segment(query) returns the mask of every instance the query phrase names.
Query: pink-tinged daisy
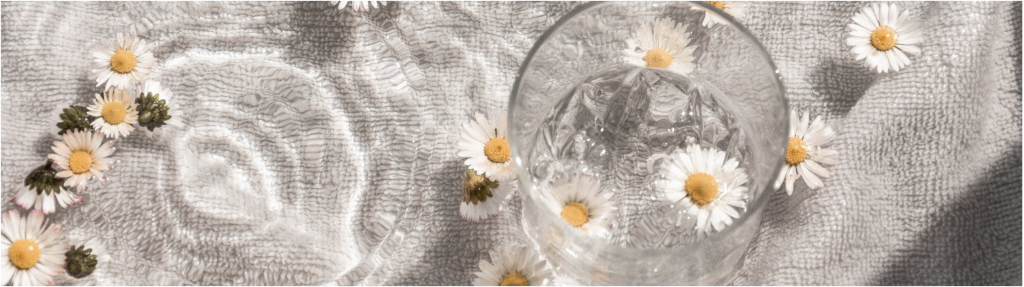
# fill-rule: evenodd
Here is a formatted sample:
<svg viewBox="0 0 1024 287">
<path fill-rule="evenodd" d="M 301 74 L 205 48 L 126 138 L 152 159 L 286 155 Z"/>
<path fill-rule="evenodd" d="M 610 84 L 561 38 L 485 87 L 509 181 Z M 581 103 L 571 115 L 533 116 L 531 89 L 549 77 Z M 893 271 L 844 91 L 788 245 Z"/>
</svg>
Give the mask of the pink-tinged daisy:
<svg viewBox="0 0 1024 287">
<path fill-rule="evenodd" d="M 62 243 L 61 234 L 63 230 L 60 224 L 50 224 L 41 210 L 32 210 L 24 218 L 19 211 L 15 209 L 2 214 L 2 239 L 0 243 L 1 257 L 7 260 L 0 260 L 1 282 L 5 284 L 12 283 L 16 286 L 54 285 L 56 276 L 63 272 L 64 260 L 64 254 L 67 250 L 67 246 Z"/>
<path fill-rule="evenodd" d="M 46 163 L 30 172 L 26 178 L 23 186 L 17 189 L 17 192 L 12 201 L 19 206 L 27 210 L 36 209 L 41 210 L 46 214 L 52 214 L 57 210 L 57 206 L 65 209 L 82 201 L 81 197 L 63 188 L 64 179 L 56 177 L 57 172 L 53 167 L 53 160 L 47 159 Z"/>
</svg>

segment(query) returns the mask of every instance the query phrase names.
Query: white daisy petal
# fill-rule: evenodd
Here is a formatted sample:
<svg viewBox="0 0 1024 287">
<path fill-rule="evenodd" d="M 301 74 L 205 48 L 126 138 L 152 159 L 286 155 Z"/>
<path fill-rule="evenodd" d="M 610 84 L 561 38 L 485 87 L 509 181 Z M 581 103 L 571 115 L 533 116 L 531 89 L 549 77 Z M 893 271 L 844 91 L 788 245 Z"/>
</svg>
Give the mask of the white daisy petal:
<svg viewBox="0 0 1024 287">
<path fill-rule="evenodd" d="M 878 9 L 876 9 L 876 16 L 878 20 L 880 26 L 888 26 L 890 25 L 889 20 L 889 6 L 885 4 L 878 6 Z"/>
<path fill-rule="evenodd" d="M 792 168 L 788 170 L 788 172 L 785 183 L 787 192 L 788 195 L 792 195 L 792 193 L 795 181 L 799 178 L 799 174 L 796 168 Z"/>
</svg>

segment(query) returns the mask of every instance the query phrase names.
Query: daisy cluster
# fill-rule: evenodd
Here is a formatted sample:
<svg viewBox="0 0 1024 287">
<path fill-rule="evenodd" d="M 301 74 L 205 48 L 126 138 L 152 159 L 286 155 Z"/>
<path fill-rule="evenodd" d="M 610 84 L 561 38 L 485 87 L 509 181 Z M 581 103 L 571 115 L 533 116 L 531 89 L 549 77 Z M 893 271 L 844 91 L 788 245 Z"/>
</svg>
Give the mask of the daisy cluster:
<svg viewBox="0 0 1024 287">
<path fill-rule="evenodd" d="M 671 153 L 659 168 L 659 176 L 654 185 L 664 200 L 681 209 L 677 223 L 692 222 L 694 232 L 706 235 L 724 230 L 744 213 L 749 195 L 749 178 L 739 160 L 714 147 L 706 148 L 693 144 Z M 512 196 L 509 184 L 516 179 L 508 138 L 506 113 L 502 112 L 489 120 L 480 113 L 462 128 L 458 155 L 466 159 L 467 170 L 464 182 L 460 216 L 468 221 L 476 222 L 499 214 Z M 867 58 L 867 66 L 880 72 L 897 71 L 910 63 L 904 53 L 918 54 L 920 50 L 915 46 L 920 37 L 919 27 L 908 19 L 909 12 L 900 12 L 896 4 L 880 6 L 876 4 L 856 16 L 849 41 L 859 59 Z M 562 174 L 538 188 L 540 200 L 548 209 L 562 218 L 565 224 L 590 236 L 605 238 L 610 236 L 618 209 L 611 192 L 603 190 L 599 177 L 583 173 Z M 837 164 L 838 153 L 828 147 L 836 133 L 818 116 L 811 122 L 806 111 L 800 118 L 794 109 L 790 116 L 789 142 L 784 163 L 773 187 L 777 190 L 784 185 L 791 196 L 796 181 L 802 177 L 810 189 L 824 187 L 823 179 L 831 176 L 825 165 Z M 625 64 L 654 69 L 663 69 L 683 75 L 692 73 L 697 67 L 693 53 L 697 48 L 691 41 L 687 26 L 665 17 L 640 24 L 622 52 Z M 528 248 L 502 245 L 490 253 L 491 261 L 481 260 L 474 286 L 545 285 L 552 274 L 546 263 Z M 692 9 L 704 12 L 703 27 L 708 28 L 729 22 L 719 15 L 725 14 L 737 19 L 743 17 L 745 5 L 739 2 L 706 1 L 712 8 L 697 6 Z"/>
<path fill-rule="evenodd" d="M 100 44 L 91 50 L 94 59 L 91 75 L 103 90 L 95 95 L 90 106 L 73 105 L 63 109 L 52 132 L 59 140 L 54 142 L 44 164 L 29 172 L 24 181 L 24 185 L 18 188 L 12 202 L 28 212 L 23 213 L 16 209 L 3 213 L 2 244 L 0 251 L 9 260 L 0 260 L 0 268 L 3 272 L 0 283 L 19 285 L 51 285 L 55 283 L 55 277 L 66 270 L 71 277 L 80 278 L 90 275 L 98 265 L 97 254 L 103 245 L 94 241 L 78 246 L 69 246 L 63 243 L 61 224 L 52 224 L 46 216 L 70 207 L 82 201 L 80 194 L 86 190 L 89 182 L 95 178 L 105 181 L 105 174 L 114 163 L 115 140 L 128 137 L 138 128 L 150 132 L 166 125 L 182 128 L 181 111 L 171 102 L 173 94 L 158 82 L 146 79 L 155 64 L 151 48 L 144 40 L 118 33 L 117 39 Z"/>
<path fill-rule="evenodd" d="M 460 217 L 467 221 L 474 223 L 496 216 L 502 212 L 513 197 L 513 185 L 517 179 L 508 137 L 507 112 L 503 111 L 489 117 L 477 112 L 472 120 L 462 126 L 457 155 L 466 158 L 464 162 L 467 166 L 463 183 L 463 191 L 459 211 Z M 479 264 L 480 271 L 475 273 L 477 277 L 472 283 L 478 286 L 538 286 L 547 284 L 552 273 L 545 260 L 541 259 L 530 247 L 503 245 L 490 252 L 491 261 L 481 260 Z"/>
</svg>

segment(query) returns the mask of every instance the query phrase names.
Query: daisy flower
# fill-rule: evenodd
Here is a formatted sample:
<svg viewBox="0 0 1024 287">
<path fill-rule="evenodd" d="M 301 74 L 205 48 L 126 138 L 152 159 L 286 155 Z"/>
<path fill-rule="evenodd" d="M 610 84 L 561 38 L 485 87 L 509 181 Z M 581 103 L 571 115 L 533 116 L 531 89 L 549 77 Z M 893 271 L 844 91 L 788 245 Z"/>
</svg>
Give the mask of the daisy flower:
<svg viewBox="0 0 1024 287">
<path fill-rule="evenodd" d="M 182 111 L 174 101 L 174 95 L 171 90 L 164 87 L 157 81 L 145 81 L 141 88 L 141 93 L 140 97 L 136 98 L 136 104 L 139 105 L 139 125 L 146 128 L 149 131 L 164 125 L 168 125 L 180 128 L 184 126 L 182 119 Z"/>
<path fill-rule="evenodd" d="M 19 286 L 30 285 L 53 285 L 57 282 L 53 279 L 63 271 L 63 257 L 67 247 L 60 242 L 62 229 L 59 224 L 50 224 L 41 210 L 33 210 L 23 218 L 18 210 L 14 209 L 2 215 L 2 243 L 0 256 L 9 260 L 0 260 L 0 268 L 2 272 L 0 282 L 7 284 L 13 281 L 13 285 Z"/>
<path fill-rule="evenodd" d="M 512 195 L 511 180 L 507 182 L 501 182 L 490 180 L 486 176 L 480 175 L 470 169 L 466 171 L 466 177 L 463 184 L 463 196 L 459 211 L 459 216 L 468 221 L 475 223 L 488 217 L 495 217 L 504 210 L 503 202 Z"/>
<path fill-rule="evenodd" d="M 723 12 L 728 14 L 734 18 L 739 19 L 744 16 L 744 12 L 745 4 L 741 2 L 729 1 L 703 1 L 706 3 L 717 8 Z M 693 10 L 704 11 L 703 26 L 710 28 L 717 24 L 724 24 L 728 22 L 725 19 L 710 10 L 700 6 L 695 5 L 690 8 Z"/>
<path fill-rule="evenodd" d="M 479 264 L 480 270 L 474 274 L 478 277 L 472 282 L 476 286 L 544 286 L 552 276 L 552 272 L 547 266 L 546 261 L 540 259 L 533 250 L 520 246 L 515 247 L 507 246 L 502 246 L 490 252 L 491 263 L 482 259 Z"/>
<path fill-rule="evenodd" d="M 106 253 L 106 249 L 103 243 L 99 240 L 95 238 L 91 238 L 82 244 L 77 240 L 73 241 L 69 249 L 65 254 L 65 269 L 69 276 L 80 279 L 93 274 L 98 268 L 104 264 L 109 264 L 110 260 L 110 256 Z"/>
<path fill-rule="evenodd" d="M 603 237 L 608 236 L 618 209 L 615 202 L 611 201 L 613 194 L 609 192 L 600 192 L 600 181 L 597 177 L 586 174 L 577 173 L 568 177 L 560 176 L 551 182 L 548 186 L 549 190 L 542 191 L 543 201 L 548 208 L 559 215 L 568 224 L 596 237 Z"/>
<path fill-rule="evenodd" d="M 461 132 L 461 138 L 458 144 L 459 151 L 458 156 L 467 158 L 464 163 L 478 173 L 486 176 L 492 180 L 502 182 L 517 179 L 517 174 L 511 160 L 512 156 L 507 135 L 507 117 L 505 111 L 491 118 L 495 121 L 489 121 L 483 114 L 477 113 L 474 121 L 463 125 Z"/>
<path fill-rule="evenodd" d="M 627 40 L 627 49 L 622 50 L 625 55 L 624 60 L 627 64 L 644 67 L 666 69 L 682 75 L 692 72 L 696 68 L 693 53 L 697 46 L 686 47 L 690 44 L 689 34 L 684 34 L 688 26 L 681 24 L 676 24 L 673 20 L 666 18 L 657 19 L 652 23 L 643 23 L 635 32 L 633 38 Z"/>
<path fill-rule="evenodd" d="M 852 47 L 851 52 L 856 55 L 856 60 L 865 60 L 865 66 L 880 73 L 888 72 L 890 69 L 896 72 L 912 63 L 906 53 L 918 55 L 921 51 L 918 45 L 923 37 L 921 26 L 918 22 L 909 19 L 909 11 L 905 10 L 900 14 L 900 8 L 896 4 L 882 5 L 876 3 L 869 7 L 865 7 L 852 18 L 854 23 L 848 25 L 850 30 L 846 43 Z"/>
<path fill-rule="evenodd" d="M 63 188 L 64 180 L 56 177 L 57 171 L 53 169 L 53 160 L 47 159 L 46 163 L 30 172 L 24 181 L 24 185 L 17 192 L 12 201 L 20 207 L 27 210 L 36 209 L 41 210 L 46 214 L 51 214 L 55 212 L 57 205 L 65 209 L 82 201 L 80 196 Z"/>
<path fill-rule="evenodd" d="M 734 158 L 726 159 L 726 154 L 716 149 L 703 149 L 697 145 L 689 145 L 685 151 L 679 151 L 663 165 L 662 172 L 665 178 L 656 182 L 656 186 L 664 195 L 668 201 L 679 204 L 687 215 L 696 217 L 696 230 L 709 235 L 712 230 L 719 231 L 732 224 L 734 218 L 738 218 L 741 212 L 745 210 L 745 204 L 748 178 L 743 168 L 738 168 L 739 162 Z"/>
<path fill-rule="evenodd" d="M 105 90 L 111 87 L 126 89 L 135 82 L 141 81 L 144 76 L 148 75 L 155 63 L 150 46 L 146 44 L 144 40 L 138 39 L 134 36 L 125 36 L 119 33 L 116 40 L 98 45 L 91 50 L 94 57 L 92 75 L 96 77 L 97 87 L 106 84 Z"/>
<path fill-rule="evenodd" d="M 778 190 L 785 181 L 787 194 L 792 195 L 794 181 L 802 177 L 809 188 L 816 189 L 824 186 L 821 177 L 827 178 L 831 176 L 830 171 L 820 164 L 834 165 L 838 154 L 835 150 L 823 148 L 820 146 L 828 144 L 833 140 L 835 133 L 832 128 L 826 125 L 819 115 L 809 124 L 809 114 L 805 111 L 801 118 L 797 119 L 797 111 L 792 110 L 790 119 L 789 142 L 786 153 L 785 164 L 782 168 L 775 182 L 774 189 Z"/>
<path fill-rule="evenodd" d="M 63 170 L 56 174 L 56 177 L 65 179 L 64 186 L 75 187 L 79 192 L 85 189 L 88 180 L 94 175 L 101 178 L 105 177 L 102 172 L 109 169 L 114 160 L 109 157 L 114 151 L 113 145 L 114 141 L 103 142 L 103 136 L 97 132 L 76 130 L 67 132 L 62 136 L 64 141 L 55 141 L 51 149 L 57 153 L 48 155 L 48 159 L 52 160 Z"/>
<path fill-rule="evenodd" d="M 132 103 L 134 99 L 125 89 L 109 89 L 101 95 L 96 93 L 93 105 L 88 107 L 88 115 L 96 118 L 91 123 L 92 128 L 106 135 L 115 139 L 128 136 L 135 129 L 133 125 L 138 123 L 139 113 L 136 109 L 138 105 Z"/>
<path fill-rule="evenodd" d="M 338 10 L 343 10 L 347 5 L 350 2 L 352 3 L 352 13 L 359 12 L 360 10 L 365 11 L 369 11 L 371 6 L 375 9 L 379 8 L 378 7 L 378 2 L 382 6 L 386 5 L 388 1 L 331 1 L 331 5 L 337 5 Z"/>
</svg>

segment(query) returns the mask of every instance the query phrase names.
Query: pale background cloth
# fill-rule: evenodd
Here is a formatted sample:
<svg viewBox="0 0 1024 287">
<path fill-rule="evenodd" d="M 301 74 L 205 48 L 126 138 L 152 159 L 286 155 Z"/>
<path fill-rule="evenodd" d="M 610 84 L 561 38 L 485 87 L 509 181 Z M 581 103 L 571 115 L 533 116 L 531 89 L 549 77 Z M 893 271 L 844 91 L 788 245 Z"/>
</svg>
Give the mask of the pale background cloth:
<svg viewBox="0 0 1024 287">
<path fill-rule="evenodd" d="M 55 216 L 70 240 L 99 239 L 110 257 L 94 275 L 78 281 L 63 275 L 62 284 L 470 284 L 479 261 L 498 243 L 526 243 L 519 221 L 518 204 L 497 218 L 474 225 L 457 217 L 464 166 L 456 154 L 459 127 L 475 113 L 504 110 L 520 64 L 540 34 L 579 3 L 482 3 L 438 2 L 390 3 L 382 10 L 354 15 L 323 2 L 285 3 L 18 3 L 2 3 L 2 182 L 5 203 L 29 170 L 43 162 L 53 139 L 48 133 L 60 106 L 89 103 L 98 89 L 90 75 L 90 46 L 132 32 L 154 44 L 158 63 L 152 77 L 173 90 L 184 112 L 185 130 L 161 132 L 151 138 L 140 132 L 117 142 L 117 163 L 107 182 L 92 182 L 85 203 Z M 1021 3 L 903 3 L 925 24 L 923 51 L 906 70 L 884 76 L 870 72 L 848 52 L 844 34 L 850 19 L 865 3 L 750 3 L 743 22 L 765 44 L 781 71 L 792 106 L 824 117 L 839 132 L 834 146 L 842 155 L 824 189 L 809 192 L 801 183 L 791 197 L 780 191 L 772 195 L 761 229 L 734 284 L 1021 284 Z"/>
</svg>

